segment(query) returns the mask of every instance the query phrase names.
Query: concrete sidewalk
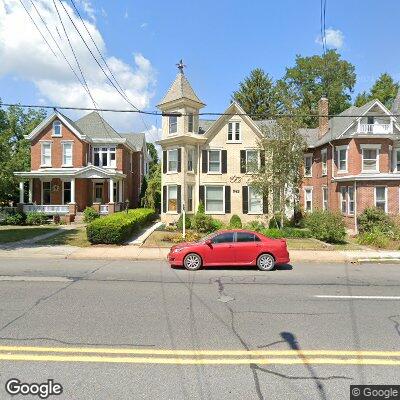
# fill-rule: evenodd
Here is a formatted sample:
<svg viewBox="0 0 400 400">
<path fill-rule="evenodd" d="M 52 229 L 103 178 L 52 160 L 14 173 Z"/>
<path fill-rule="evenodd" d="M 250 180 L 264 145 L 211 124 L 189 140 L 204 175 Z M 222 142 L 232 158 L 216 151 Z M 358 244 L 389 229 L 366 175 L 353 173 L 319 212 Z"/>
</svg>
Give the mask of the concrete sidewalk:
<svg viewBox="0 0 400 400">
<path fill-rule="evenodd" d="M 33 245 L 29 247 L 12 248 L 0 250 L 0 259 L 13 258 L 62 258 L 87 260 L 92 259 L 119 260 L 165 260 L 169 249 L 156 247 L 143 247 L 131 245 L 121 246 L 94 246 L 87 248 L 82 248 L 70 246 L 41 246 Z M 375 262 L 388 262 L 392 261 L 396 262 L 400 262 L 400 251 L 367 250 L 349 251 L 338 251 L 328 250 L 324 251 L 304 250 L 291 250 L 290 257 L 292 262 L 326 262 L 330 263 L 337 262 L 341 263 L 346 262 L 367 262 L 371 260 Z"/>
</svg>

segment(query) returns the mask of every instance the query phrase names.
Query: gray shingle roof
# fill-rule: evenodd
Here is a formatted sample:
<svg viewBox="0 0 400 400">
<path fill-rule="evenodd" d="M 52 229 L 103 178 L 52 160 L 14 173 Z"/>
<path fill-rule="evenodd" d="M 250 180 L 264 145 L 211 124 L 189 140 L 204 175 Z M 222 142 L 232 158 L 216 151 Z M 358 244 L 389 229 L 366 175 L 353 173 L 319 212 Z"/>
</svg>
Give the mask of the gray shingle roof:
<svg viewBox="0 0 400 400">
<path fill-rule="evenodd" d="M 143 147 L 145 140 L 145 134 L 143 133 L 121 133 L 120 135 L 124 138 L 126 138 L 128 143 L 136 149 L 137 151 L 141 151 Z"/>
<path fill-rule="evenodd" d="M 199 119 L 199 134 L 203 134 L 212 126 L 215 121 L 216 120 Z"/>
<path fill-rule="evenodd" d="M 392 108 L 392 110 L 391 110 L 393 114 L 400 114 L 400 87 L 399 89 L 396 98 L 394 101 Z"/>
<path fill-rule="evenodd" d="M 159 104 L 160 105 L 167 103 L 184 98 L 189 99 L 198 103 L 204 104 L 197 96 L 191 86 L 185 75 L 182 73 L 178 73 L 174 81 L 170 87 L 167 93 Z"/>
<path fill-rule="evenodd" d="M 120 138 L 120 136 L 100 115 L 94 111 L 75 121 L 75 124 L 82 133 L 87 136 L 95 139 L 99 139 Z"/>
</svg>

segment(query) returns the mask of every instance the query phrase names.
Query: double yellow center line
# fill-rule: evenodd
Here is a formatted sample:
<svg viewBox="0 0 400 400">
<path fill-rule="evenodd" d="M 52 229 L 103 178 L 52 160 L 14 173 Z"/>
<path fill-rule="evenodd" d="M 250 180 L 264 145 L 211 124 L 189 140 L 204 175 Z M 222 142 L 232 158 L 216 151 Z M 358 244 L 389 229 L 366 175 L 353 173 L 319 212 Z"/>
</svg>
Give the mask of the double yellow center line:
<svg viewBox="0 0 400 400">
<path fill-rule="evenodd" d="M 143 364 L 176 364 L 193 365 L 197 364 L 222 365 L 241 365 L 256 364 L 267 365 L 280 364 L 285 365 L 308 364 L 364 365 L 383 365 L 400 366 L 400 351 L 364 351 L 342 350 L 230 350 L 205 350 L 134 348 L 120 348 L 70 347 L 15 346 L 0 346 L 0 361 L 72 362 L 93 363 L 120 363 Z"/>
</svg>

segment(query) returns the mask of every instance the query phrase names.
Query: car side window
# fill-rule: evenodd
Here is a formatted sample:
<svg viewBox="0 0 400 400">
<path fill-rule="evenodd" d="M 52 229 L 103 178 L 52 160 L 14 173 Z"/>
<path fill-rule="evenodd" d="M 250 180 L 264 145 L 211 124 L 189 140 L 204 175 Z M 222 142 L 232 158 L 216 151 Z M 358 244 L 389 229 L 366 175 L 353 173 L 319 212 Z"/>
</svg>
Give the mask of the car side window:
<svg viewBox="0 0 400 400">
<path fill-rule="evenodd" d="M 234 234 L 231 232 L 226 232 L 228 233 L 224 233 L 217 235 L 211 239 L 211 241 L 213 244 L 222 243 L 232 243 L 233 241 Z"/>
<path fill-rule="evenodd" d="M 244 232 L 237 232 L 236 242 L 251 242 L 260 241 L 260 239 L 252 233 Z"/>
</svg>

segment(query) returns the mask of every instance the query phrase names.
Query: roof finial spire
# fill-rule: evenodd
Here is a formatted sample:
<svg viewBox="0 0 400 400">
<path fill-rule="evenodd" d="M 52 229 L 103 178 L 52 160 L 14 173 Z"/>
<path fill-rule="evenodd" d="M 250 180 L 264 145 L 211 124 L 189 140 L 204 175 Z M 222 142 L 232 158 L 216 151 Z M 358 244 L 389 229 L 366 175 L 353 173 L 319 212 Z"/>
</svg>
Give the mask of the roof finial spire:
<svg viewBox="0 0 400 400">
<path fill-rule="evenodd" d="M 183 64 L 183 60 L 181 59 L 176 65 L 178 68 L 181 74 L 184 74 L 184 69 L 186 66 L 187 65 Z"/>
</svg>

